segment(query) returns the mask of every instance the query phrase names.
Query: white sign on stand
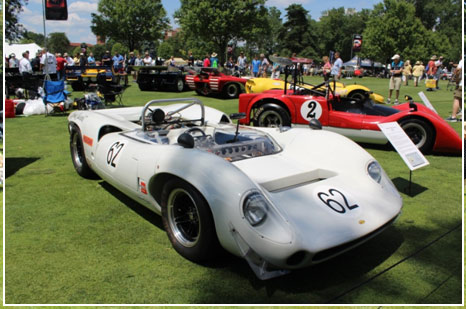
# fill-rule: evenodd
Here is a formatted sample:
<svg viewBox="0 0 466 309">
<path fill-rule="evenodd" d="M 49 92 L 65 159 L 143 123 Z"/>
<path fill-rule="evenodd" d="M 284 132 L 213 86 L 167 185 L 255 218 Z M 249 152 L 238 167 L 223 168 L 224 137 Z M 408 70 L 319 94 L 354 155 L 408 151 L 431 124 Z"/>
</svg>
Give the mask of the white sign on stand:
<svg viewBox="0 0 466 309">
<path fill-rule="evenodd" d="M 377 124 L 381 130 L 409 168 L 412 171 L 416 169 L 420 168 L 429 164 L 427 160 L 424 156 L 414 144 L 397 122 L 391 122 L 387 123 Z"/>
<path fill-rule="evenodd" d="M 418 94 L 423 102 L 426 106 L 437 114 L 439 113 L 435 110 L 435 108 L 434 107 L 423 92 L 422 91 L 418 93 Z"/>
</svg>

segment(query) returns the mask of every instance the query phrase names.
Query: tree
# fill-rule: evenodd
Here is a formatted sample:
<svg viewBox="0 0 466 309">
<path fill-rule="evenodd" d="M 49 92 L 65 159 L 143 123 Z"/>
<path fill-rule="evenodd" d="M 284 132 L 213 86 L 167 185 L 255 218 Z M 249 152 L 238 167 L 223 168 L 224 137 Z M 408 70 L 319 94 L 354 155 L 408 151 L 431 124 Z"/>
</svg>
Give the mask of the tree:
<svg viewBox="0 0 466 309">
<path fill-rule="evenodd" d="M 301 56 L 312 57 L 316 54 L 315 46 L 316 46 L 317 39 L 313 37 L 313 32 L 310 26 L 311 24 L 311 20 L 308 14 L 309 12 L 303 8 L 301 4 L 292 4 L 286 8 L 287 13 L 286 16 L 287 21 L 283 25 L 282 29 L 279 31 L 281 42 L 282 52 L 280 53 L 284 56 L 291 56 L 290 53 L 296 53 Z M 303 51 L 306 51 L 304 56 Z"/>
<path fill-rule="evenodd" d="M 251 33 L 251 39 L 247 42 L 247 46 L 249 50 L 248 54 L 252 52 L 252 51 L 261 53 L 272 54 L 275 52 L 278 52 L 280 39 L 280 35 L 279 31 L 282 27 L 281 12 L 275 7 L 271 7 L 267 9 L 267 14 L 264 23 L 259 27 L 254 28 L 250 29 Z"/>
<path fill-rule="evenodd" d="M 264 23 L 267 16 L 267 10 L 264 5 L 266 0 L 235 0 L 225 1 L 217 0 L 213 1 L 207 0 L 181 0 L 181 7 L 176 11 L 174 15 L 180 25 L 188 38 L 195 38 L 205 43 L 212 42 L 215 47 L 215 51 L 219 54 L 220 63 L 224 63 L 227 46 L 230 41 L 239 41 L 252 39 L 254 36 L 252 29 L 261 27 Z"/>
<path fill-rule="evenodd" d="M 100 0 L 98 7 L 99 14 L 92 14 L 92 22 L 91 29 L 94 34 L 107 37 L 126 46 L 129 50 L 138 49 L 143 41 L 155 41 L 162 38 L 163 31 L 167 30 L 168 22 L 165 10 L 162 5 L 160 0 L 153 0 L 149 1 L 141 0 Z"/>
<path fill-rule="evenodd" d="M 415 6 L 402 0 L 384 0 L 384 2 L 375 5 L 367 22 L 367 26 L 363 34 L 364 42 L 364 48 L 362 54 L 367 56 L 372 59 L 387 63 L 393 54 L 397 53 L 401 55 L 403 59 L 420 60 L 424 61 L 429 58 L 432 54 L 439 54 L 443 53 L 449 48 L 450 44 L 441 44 L 438 34 L 426 29 L 420 20 L 415 15 Z"/>
<path fill-rule="evenodd" d="M 18 19 L 17 15 L 22 11 L 22 6 L 27 4 L 28 0 L 6 0 L 5 7 L 6 10 L 5 15 L 5 37 L 7 41 L 13 41 L 21 37 L 23 30 L 22 25 L 18 23 Z"/>
<path fill-rule="evenodd" d="M 48 35 L 47 42 L 47 46 L 48 50 L 52 53 L 56 53 L 58 52 L 63 54 L 64 52 L 68 51 L 68 50 L 70 46 L 70 42 L 65 33 L 59 32 L 54 32 L 56 33 L 51 33 Z"/>
<path fill-rule="evenodd" d="M 45 40 L 45 38 L 43 34 L 37 33 L 31 31 L 25 30 L 23 33 L 22 38 L 20 41 L 20 43 L 24 44 L 29 43 L 35 43 L 40 46 L 44 46 Z"/>
</svg>

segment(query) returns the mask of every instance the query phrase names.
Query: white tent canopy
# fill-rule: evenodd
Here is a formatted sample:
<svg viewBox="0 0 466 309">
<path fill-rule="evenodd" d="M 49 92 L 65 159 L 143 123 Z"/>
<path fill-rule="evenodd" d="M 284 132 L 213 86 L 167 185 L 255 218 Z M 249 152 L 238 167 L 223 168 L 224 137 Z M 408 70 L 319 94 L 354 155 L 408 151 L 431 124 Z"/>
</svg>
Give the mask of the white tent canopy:
<svg viewBox="0 0 466 309">
<path fill-rule="evenodd" d="M 26 51 L 29 51 L 30 57 L 29 55 L 29 59 L 31 59 L 35 57 L 38 50 L 43 48 L 38 45 L 34 43 L 24 44 L 11 44 L 11 45 L 6 43 L 3 48 L 4 48 L 4 50 L 5 54 L 8 58 L 11 53 L 14 53 L 17 59 L 21 59 L 22 57 L 22 53 Z"/>
</svg>

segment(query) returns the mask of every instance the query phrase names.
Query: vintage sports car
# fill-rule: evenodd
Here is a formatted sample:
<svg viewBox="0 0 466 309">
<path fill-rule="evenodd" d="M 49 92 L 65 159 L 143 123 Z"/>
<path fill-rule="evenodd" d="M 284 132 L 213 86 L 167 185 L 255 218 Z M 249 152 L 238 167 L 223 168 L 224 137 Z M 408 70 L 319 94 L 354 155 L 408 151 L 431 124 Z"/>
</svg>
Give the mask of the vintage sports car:
<svg viewBox="0 0 466 309">
<path fill-rule="evenodd" d="M 187 75 L 185 79 L 186 83 L 191 90 L 195 90 L 197 94 L 205 96 L 213 94 L 219 94 L 229 99 L 236 98 L 238 97 L 240 93 L 244 92 L 244 86 L 247 80 L 246 78 L 243 78 L 232 76 L 219 72 L 217 68 L 207 68 L 205 67 L 200 69 L 199 73 L 191 75 Z"/>
<path fill-rule="evenodd" d="M 286 84 L 287 84 L 293 88 L 316 89 L 324 93 L 325 89 L 322 83 L 320 87 L 304 82 L 303 75 L 303 70 L 301 64 L 305 63 L 309 64 L 313 61 L 306 58 L 290 58 L 270 56 L 271 62 L 277 62 L 284 66 L 285 78 L 287 81 L 289 76 L 295 81 L 292 83 L 285 83 L 284 80 L 265 78 L 252 78 L 248 80 L 245 86 L 246 93 L 261 93 L 267 90 L 279 89 L 283 91 Z M 367 93 L 372 100 L 378 103 L 384 103 L 384 97 L 378 94 L 373 93 L 369 88 L 358 84 L 346 85 L 340 82 L 330 83 L 330 85 L 336 94 L 342 97 L 348 97 L 358 99 L 364 99 Z"/>
<path fill-rule="evenodd" d="M 215 258 L 222 248 L 245 259 L 259 278 L 265 279 L 284 274 L 287 270 L 300 268 L 327 260 L 373 237 L 392 223 L 401 212 L 402 200 L 396 189 L 377 161 L 356 143 L 338 134 L 318 129 L 318 123 L 313 123 L 312 128 L 258 128 L 235 126 L 227 115 L 217 110 L 206 107 L 197 99 L 152 100 L 143 107 L 74 112 L 69 116 L 70 148 L 72 161 L 78 174 L 87 178 L 94 173 L 130 197 L 162 216 L 163 225 L 175 250 L 185 258 L 197 262 Z M 231 119 L 238 119 L 245 115 L 232 114 Z M 163 106 L 159 104 L 180 103 Z"/>
<path fill-rule="evenodd" d="M 289 88 L 286 84 L 284 90 L 269 90 L 262 93 L 241 94 L 239 100 L 239 112 L 247 114 L 245 118 L 240 120 L 240 123 L 264 127 L 300 125 L 307 125 L 311 119 L 318 119 L 324 128 L 344 135 L 358 142 L 381 144 L 389 142 L 379 128 L 377 124 L 397 121 L 414 143 L 422 152 L 427 153 L 433 151 L 439 153 L 449 153 L 461 156 L 462 150 L 462 143 L 461 139 L 454 129 L 437 114 L 422 104 L 413 102 L 409 97 L 409 102 L 391 107 L 384 105 L 375 104 L 370 98 L 368 93 L 361 99 L 343 97 L 333 92 L 334 87 L 329 85 L 335 82 L 330 81 L 308 88 L 300 87 L 295 79 Z"/>
<path fill-rule="evenodd" d="M 71 86 L 74 91 L 84 91 L 89 88 L 90 84 L 98 84 L 99 77 L 105 76 L 104 80 L 108 83 L 116 84 L 120 84 L 120 79 L 125 80 L 124 79 L 125 75 L 122 79 L 122 74 L 114 73 L 110 66 L 88 66 L 84 67 L 80 66 L 66 66 L 65 69 L 65 79 Z M 127 84 L 127 81 L 124 82 Z"/>
<path fill-rule="evenodd" d="M 141 91 L 162 90 L 171 90 L 179 92 L 183 91 L 186 87 L 185 82 L 185 77 L 186 73 L 179 69 L 166 66 L 145 66 L 141 67 L 132 67 L 138 71 L 137 82 Z"/>
</svg>

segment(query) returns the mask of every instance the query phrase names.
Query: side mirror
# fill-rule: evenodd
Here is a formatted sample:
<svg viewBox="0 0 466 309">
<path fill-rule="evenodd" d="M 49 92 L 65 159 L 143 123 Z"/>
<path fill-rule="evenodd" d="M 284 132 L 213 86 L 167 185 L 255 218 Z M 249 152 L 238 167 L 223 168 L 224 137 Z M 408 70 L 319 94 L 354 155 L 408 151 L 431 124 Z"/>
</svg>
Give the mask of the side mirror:
<svg viewBox="0 0 466 309">
<path fill-rule="evenodd" d="M 246 114 L 244 113 L 233 113 L 229 115 L 230 119 L 233 120 L 237 120 L 246 118 Z"/>
<path fill-rule="evenodd" d="M 309 121 L 309 125 L 310 129 L 315 130 L 320 130 L 322 129 L 322 125 L 318 119 L 312 119 Z"/>
<path fill-rule="evenodd" d="M 178 144 L 185 148 L 194 148 L 194 143 L 195 145 L 194 139 L 192 135 L 188 133 L 182 133 L 178 138 L 177 140 Z"/>
</svg>

